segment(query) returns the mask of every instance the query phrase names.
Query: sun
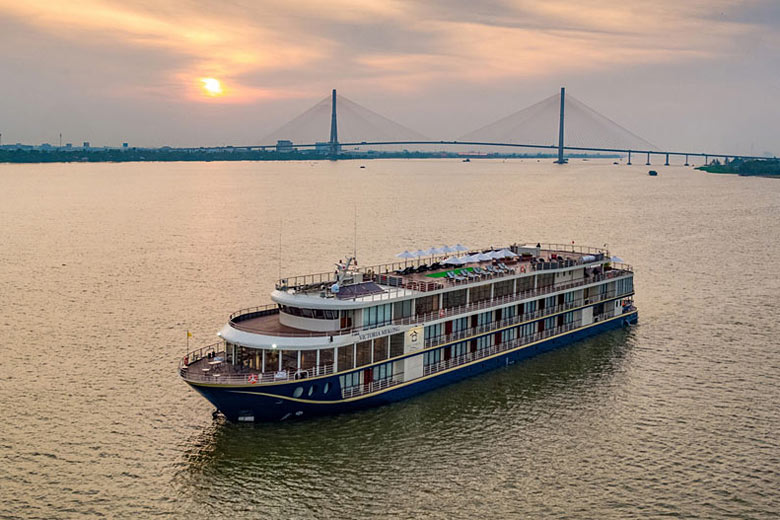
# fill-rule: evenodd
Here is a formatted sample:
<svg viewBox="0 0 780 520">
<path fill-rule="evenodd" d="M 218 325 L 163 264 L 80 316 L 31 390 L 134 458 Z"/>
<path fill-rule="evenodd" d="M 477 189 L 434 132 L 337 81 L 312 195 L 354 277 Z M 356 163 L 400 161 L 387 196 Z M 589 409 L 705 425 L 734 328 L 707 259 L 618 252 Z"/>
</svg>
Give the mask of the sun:
<svg viewBox="0 0 780 520">
<path fill-rule="evenodd" d="M 202 83 L 202 87 L 207 94 L 211 96 L 219 96 L 223 94 L 223 89 L 222 85 L 220 81 L 214 78 L 201 78 L 200 80 Z"/>
</svg>

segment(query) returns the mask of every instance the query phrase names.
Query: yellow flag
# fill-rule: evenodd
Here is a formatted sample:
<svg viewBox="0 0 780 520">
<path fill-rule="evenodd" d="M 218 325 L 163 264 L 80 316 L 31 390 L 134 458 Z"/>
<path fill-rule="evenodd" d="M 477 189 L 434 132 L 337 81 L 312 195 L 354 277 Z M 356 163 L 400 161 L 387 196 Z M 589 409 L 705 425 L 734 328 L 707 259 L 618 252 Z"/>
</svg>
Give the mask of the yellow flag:
<svg viewBox="0 0 780 520">
<path fill-rule="evenodd" d="M 187 331 L 187 337 L 190 338 L 192 337 L 192 335 L 190 331 Z"/>
</svg>

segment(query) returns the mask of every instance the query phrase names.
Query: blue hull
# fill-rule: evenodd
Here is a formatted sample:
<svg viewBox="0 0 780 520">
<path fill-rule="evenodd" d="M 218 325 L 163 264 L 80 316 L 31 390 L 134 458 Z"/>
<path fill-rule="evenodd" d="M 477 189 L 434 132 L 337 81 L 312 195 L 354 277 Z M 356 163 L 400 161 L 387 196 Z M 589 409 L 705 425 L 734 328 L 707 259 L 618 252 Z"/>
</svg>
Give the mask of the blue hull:
<svg viewBox="0 0 780 520">
<path fill-rule="evenodd" d="M 290 419 L 344 413 L 400 401 L 449 384 L 559 348 L 606 331 L 637 323 L 639 314 L 635 311 L 589 327 L 501 353 L 389 388 L 380 392 L 342 400 L 339 375 L 261 386 L 249 385 L 240 387 L 189 383 L 232 422 L 248 421 L 261 422 L 272 422 Z M 300 397 L 293 396 L 302 390 Z"/>
</svg>

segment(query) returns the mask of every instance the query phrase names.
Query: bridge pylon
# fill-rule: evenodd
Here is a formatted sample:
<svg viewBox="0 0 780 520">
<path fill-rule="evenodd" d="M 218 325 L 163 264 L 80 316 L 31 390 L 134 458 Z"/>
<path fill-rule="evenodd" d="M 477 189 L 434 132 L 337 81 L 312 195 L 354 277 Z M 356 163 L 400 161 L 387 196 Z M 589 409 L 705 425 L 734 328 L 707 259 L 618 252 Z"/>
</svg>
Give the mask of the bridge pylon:
<svg viewBox="0 0 780 520">
<path fill-rule="evenodd" d="M 329 146 L 329 151 L 331 158 L 335 158 L 340 150 L 339 149 L 337 118 L 337 100 L 336 102 L 337 94 L 336 89 L 332 89 L 331 121 L 331 124 Z"/>
<path fill-rule="evenodd" d="M 565 87 L 561 87 L 560 98 L 559 132 L 558 147 L 558 159 L 554 162 L 557 164 L 564 164 L 567 162 L 564 156 L 564 120 L 565 98 Z"/>
</svg>

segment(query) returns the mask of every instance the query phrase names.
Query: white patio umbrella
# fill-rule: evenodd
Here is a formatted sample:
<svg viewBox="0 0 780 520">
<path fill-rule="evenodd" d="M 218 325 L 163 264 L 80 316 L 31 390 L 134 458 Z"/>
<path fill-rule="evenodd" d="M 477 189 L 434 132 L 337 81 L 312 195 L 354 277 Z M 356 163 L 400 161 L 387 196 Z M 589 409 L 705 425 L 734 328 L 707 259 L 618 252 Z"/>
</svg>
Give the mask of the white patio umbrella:
<svg viewBox="0 0 780 520">
<path fill-rule="evenodd" d="M 419 249 L 413 253 L 415 257 L 419 258 L 423 257 L 427 255 L 427 252 L 423 250 Z"/>
<path fill-rule="evenodd" d="M 445 260 L 444 260 L 443 264 L 448 265 L 460 265 L 461 263 L 460 259 L 454 256 L 450 256 L 450 257 Z"/>
<path fill-rule="evenodd" d="M 481 262 L 482 261 L 487 261 L 492 259 L 492 257 L 488 254 L 484 253 L 480 253 L 476 255 L 477 260 Z"/>
<path fill-rule="evenodd" d="M 492 259 L 501 259 L 505 258 L 505 255 L 503 251 L 497 250 L 499 251 L 495 250 L 486 254 Z"/>
<path fill-rule="evenodd" d="M 457 245 L 453 246 L 453 250 L 456 252 L 468 251 L 470 249 L 460 244 L 455 244 Z"/>
<path fill-rule="evenodd" d="M 611 262 L 618 263 L 624 263 L 624 260 L 621 258 L 617 256 L 612 256 L 611 258 Z"/>
<path fill-rule="evenodd" d="M 415 255 L 407 250 L 405 250 L 405 251 L 396 255 L 396 257 L 405 259 L 405 266 L 407 263 L 409 258 L 415 258 Z"/>
<path fill-rule="evenodd" d="M 507 258 L 514 258 L 520 256 L 509 249 L 503 249 L 502 252 L 504 253 L 504 257 Z"/>
<path fill-rule="evenodd" d="M 457 252 L 454 248 L 447 245 L 445 245 L 440 248 L 442 252 L 442 254 Z"/>
</svg>

